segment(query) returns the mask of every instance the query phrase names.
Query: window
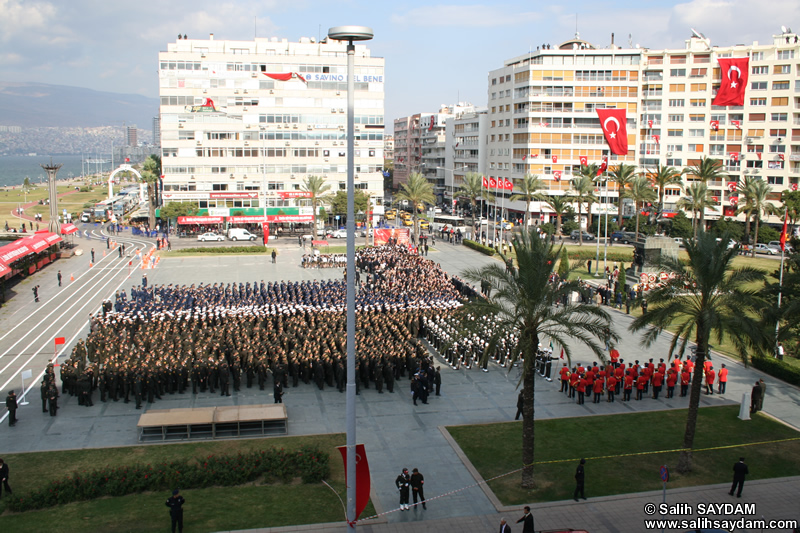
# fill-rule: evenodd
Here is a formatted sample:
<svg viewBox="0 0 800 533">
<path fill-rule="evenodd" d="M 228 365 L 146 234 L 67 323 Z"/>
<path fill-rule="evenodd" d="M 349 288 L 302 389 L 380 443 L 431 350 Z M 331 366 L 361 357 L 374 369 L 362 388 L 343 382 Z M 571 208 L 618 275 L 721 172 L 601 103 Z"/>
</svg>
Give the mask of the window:
<svg viewBox="0 0 800 533">
<path fill-rule="evenodd" d="M 768 66 L 755 66 L 751 68 L 751 73 L 754 75 L 764 75 L 768 74 Z"/>
<path fill-rule="evenodd" d="M 748 116 L 748 120 L 752 122 L 762 122 L 766 120 L 766 113 L 750 113 Z"/>
<path fill-rule="evenodd" d="M 671 69 L 670 72 L 670 76 L 675 77 L 681 77 L 686 76 L 686 70 L 685 68 L 681 68 L 679 69 Z"/>
<path fill-rule="evenodd" d="M 703 83 L 692 83 L 690 89 L 693 92 L 697 92 L 706 91 L 707 89 L 707 84 Z"/>
<path fill-rule="evenodd" d="M 768 176 L 767 178 L 768 184 L 773 185 L 783 185 L 783 177 L 779 176 Z"/>
<path fill-rule="evenodd" d="M 670 92 L 685 92 L 685 84 L 670 84 L 669 88 Z"/>
<path fill-rule="evenodd" d="M 693 122 L 704 122 L 705 120 L 705 115 L 703 114 L 691 114 L 690 117 L 690 121 Z"/>
<path fill-rule="evenodd" d="M 719 122 L 719 125 L 724 125 L 726 122 L 726 115 L 724 114 L 711 114 L 710 119 L 710 120 Z"/>
<path fill-rule="evenodd" d="M 669 129 L 667 133 L 668 137 L 683 137 L 683 130 L 679 129 Z"/>
<path fill-rule="evenodd" d="M 684 120 L 684 115 L 680 114 L 669 114 L 668 117 L 668 122 L 683 122 Z"/>
<path fill-rule="evenodd" d="M 702 129 L 690 129 L 689 132 L 689 137 L 703 137 L 704 135 L 704 130 Z"/>
<path fill-rule="evenodd" d="M 773 97 L 771 101 L 771 105 L 774 106 L 787 106 L 788 104 L 788 97 Z"/>
<path fill-rule="evenodd" d="M 496 92 L 492 92 L 491 97 L 492 100 L 495 100 L 496 98 L 497 93 Z"/>
<path fill-rule="evenodd" d="M 666 165 L 669 166 L 677 167 L 681 167 L 683 166 L 682 159 L 680 158 L 667 158 L 666 161 Z"/>
<path fill-rule="evenodd" d="M 496 106 L 493 106 L 491 109 L 491 113 L 494 114 L 496 113 Z"/>
<path fill-rule="evenodd" d="M 724 145 L 718 144 L 713 144 L 709 146 L 709 151 L 710 155 L 722 156 L 725 152 L 724 149 Z"/>
<path fill-rule="evenodd" d="M 773 74 L 790 74 L 791 72 L 791 65 L 775 65 L 773 69 Z"/>
<path fill-rule="evenodd" d="M 494 78 L 492 80 L 492 85 L 496 85 L 497 84 L 497 80 L 498 79 Z"/>
<path fill-rule="evenodd" d="M 751 98 L 750 101 L 750 105 L 753 106 L 766 106 L 767 104 L 767 99 L 765 98 Z"/>
<path fill-rule="evenodd" d="M 669 107 L 684 107 L 685 105 L 685 100 L 681 99 L 669 99 L 668 104 Z"/>
<path fill-rule="evenodd" d="M 693 152 L 697 152 L 702 153 L 704 150 L 704 145 L 702 144 L 689 144 L 688 147 L 688 151 Z"/>
<path fill-rule="evenodd" d="M 767 90 L 767 83 L 766 81 L 763 81 L 759 82 L 751 82 L 751 90 Z"/>
<path fill-rule="evenodd" d="M 773 90 L 789 90 L 790 88 L 790 82 L 788 81 L 775 81 L 772 86 Z"/>
<path fill-rule="evenodd" d="M 785 153 L 786 149 L 785 145 L 780 144 L 778 145 L 770 145 L 769 148 L 769 152 L 772 153 Z"/>
<path fill-rule="evenodd" d="M 786 129 L 771 129 L 770 132 L 770 137 L 777 138 L 787 137 L 786 136 Z"/>
<path fill-rule="evenodd" d="M 690 106 L 693 107 L 706 107 L 706 103 L 707 103 L 705 99 L 691 99 L 690 102 Z"/>
<path fill-rule="evenodd" d="M 781 50 L 777 52 L 777 59 L 780 60 L 793 59 L 794 57 L 794 50 Z"/>
<path fill-rule="evenodd" d="M 771 116 L 771 120 L 774 121 L 788 121 L 788 114 L 786 113 L 772 113 Z"/>
<path fill-rule="evenodd" d="M 705 77 L 707 74 L 707 69 L 705 68 L 692 68 L 691 71 L 690 77 L 694 78 L 701 77 Z"/>
<path fill-rule="evenodd" d="M 683 145 L 671 144 L 667 144 L 666 147 L 666 151 L 669 152 L 679 152 L 683 151 Z"/>
<path fill-rule="evenodd" d="M 754 61 L 763 61 L 764 59 L 764 52 L 751 52 L 751 59 Z"/>
<path fill-rule="evenodd" d="M 670 64 L 685 64 L 686 62 L 686 55 L 676 55 L 674 56 L 670 56 Z"/>
</svg>

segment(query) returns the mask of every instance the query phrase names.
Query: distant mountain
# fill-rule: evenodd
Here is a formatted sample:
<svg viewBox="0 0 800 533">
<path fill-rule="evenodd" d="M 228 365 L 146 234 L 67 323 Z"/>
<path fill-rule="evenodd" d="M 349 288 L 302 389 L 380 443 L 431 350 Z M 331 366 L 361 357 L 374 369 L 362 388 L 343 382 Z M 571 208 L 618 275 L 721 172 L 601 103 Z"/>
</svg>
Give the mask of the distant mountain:
<svg viewBox="0 0 800 533">
<path fill-rule="evenodd" d="M 24 128 L 37 127 L 92 127 L 112 125 L 121 125 L 123 121 L 128 125 L 136 125 L 141 129 L 151 129 L 152 118 L 158 115 L 159 100 L 138 95 L 103 92 L 85 88 L 24 82 L 0 82 L 0 125 L 20 126 Z"/>
</svg>

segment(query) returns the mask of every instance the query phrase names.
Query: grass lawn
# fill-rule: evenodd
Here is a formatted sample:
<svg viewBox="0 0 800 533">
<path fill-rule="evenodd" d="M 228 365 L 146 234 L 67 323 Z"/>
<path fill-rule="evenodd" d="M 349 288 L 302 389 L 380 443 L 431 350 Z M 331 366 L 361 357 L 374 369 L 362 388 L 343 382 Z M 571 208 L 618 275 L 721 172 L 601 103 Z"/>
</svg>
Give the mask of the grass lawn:
<svg viewBox="0 0 800 533">
<path fill-rule="evenodd" d="M 152 463 L 183 458 L 198 458 L 213 454 L 231 454 L 275 447 L 294 450 L 308 444 L 318 446 L 330 454 L 331 475 L 328 481 L 344 499 L 344 472 L 337 446 L 345 444 L 345 436 L 340 434 L 318 436 L 231 440 L 223 441 L 16 454 L 2 456 L 11 468 L 11 484 L 15 496 L 23 496 L 27 491 L 76 471 L 135 463 Z M 185 509 L 185 526 L 191 530 L 199 532 L 339 521 L 343 519 L 341 503 L 329 488 L 322 484 L 302 484 L 298 480 L 290 484 L 252 485 L 182 490 L 187 502 Z M 42 510 L 13 514 L 5 511 L 5 498 L 0 499 L 0 530 L 17 532 L 128 531 L 164 531 L 169 525 L 168 510 L 164 504 L 169 493 L 143 493 L 69 504 Z M 370 503 L 362 516 L 374 515 L 374 509 Z"/>
<path fill-rule="evenodd" d="M 751 473 L 748 480 L 800 475 L 800 440 L 788 442 L 741 447 L 734 445 L 800 437 L 800 433 L 761 414 L 746 422 L 737 419 L 739 406 L 702 408 L 699 413 L 695 449 L 732 445 L 726 449 L 694 452 L 693 472 L 682 476 L 675 471 L 680 452 L 637 455 L 622 458 L 617 455 L 676 449 L 682 446 L 687 410 L 546 420 L 536 422 L 536 456 L 535 477 L 538 488 L 526 490 L 520 488 L 520 473 L 515 473 L 489 482 L 489 486 L 504 505 L 563 500 L 571 498 L 575 487 L 574 474 L 579 458 L 586 457 L 586 491 L 592 497 L 662 489 L 658 469 L 665 464 L 670 468 L 670 488 L 730 482 L 732 466 L 740 456 L 745 456 Z M 485 480 L 520 468 L 522 428 L 521 421 L 500 424 L 448 427 L 449 432 Z M 543 464 L 537 463 L 560 460 L 568 461 Z"/>
</svg>

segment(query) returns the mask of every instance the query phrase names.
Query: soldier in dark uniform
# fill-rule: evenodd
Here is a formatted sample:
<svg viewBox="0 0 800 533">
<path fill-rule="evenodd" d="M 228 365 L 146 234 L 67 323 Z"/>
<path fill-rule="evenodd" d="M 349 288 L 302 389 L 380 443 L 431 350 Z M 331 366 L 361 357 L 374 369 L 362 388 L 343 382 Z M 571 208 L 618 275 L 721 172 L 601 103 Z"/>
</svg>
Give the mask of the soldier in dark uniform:
<svg viewBox="0 0 800 533">
<path fill-rule="evenodd" d="M 279 381 L 275 381 L 273 389 L 274 397 L 274 403 L 282 403 L 283 389 L 283 384 Z"/>
<path fill-rule="evenodd" d="M 223 361 L 219 369 L 219 381 L 221 393 L 221 396 L 230 396 L 229 387 L 229 382 L 230 374 L 229 369 L 227 364 Z"/>
<path fill-rule="evenodd" d="M 396 478 L 395 483 L 400 493 L 400 510 L 403 511 L 409 509 L 410 476 L 407 468 L 404 468 L 401 474 Z"/>
<path fill-rule="evenodd" d="M 578 495 L 585 500 L 586 500 L 584 493 L 584 487 L 585 473 L 584 466 L 586 461 L 582 458 L 576 470 L 575 476 L 576 484 L 576 488 L 574 492 L 574 500 L 578 502 Z"/>
<path fill-rule="evenodd" d="M 47 392 L 48 408 L 50 416 L 56 416 L 58 407 L 58 397 L 59 395 L 57 387 L 52 383 L 49 387 Z"/>
<path fill-rule="evenodd" d="M 136 405 L 135 408 L 137 409 L 141 409 L 142 400 L 143 394 L 143 388 L 144 384 L 143 381 L 143 377 L 141 371 L 136 371 L 134 379 L 134 397 Z"/>
<path fill-rule="evenodd" d="M 424 495 L 424 477 L 417 468 L 414 468 L 411 475 L 410 480 L 410 484 L 412 488 L 413 494 L 413 501 L 415 505 L 417 503 L 418 497 L 421 502 L 424 510 L 426 507 L 426 503 Z"/>
<path fill-rule="evenodd" d="M 167 499 L 166 506 L 170 508 L 171 528 L 172 533 L 176 532 L 176 526 L 179 533 L 182 533 L 183 529 L 183 512 L 182 505 L 185 504 L 185 499 L 180 494 L 178 489 L 174 489 L 171 497 Z"/>
<path fill-rule="evenodd" d="M 12 427 L 16 424 L 17 418 L 16 420 L 17 400 L 14 390 L 9 390 L 6 400 L 6 406 L 9 412 L 9 426 Z"/>
<path fill-rule="evenodd" d="M 48 413 L 47 404 L 47 400 L 48 392 L 50 384 L 45 376 L 45 378 L 42 381 L 40 389 L 42 403 L 43 413 Z"/>
</svg>

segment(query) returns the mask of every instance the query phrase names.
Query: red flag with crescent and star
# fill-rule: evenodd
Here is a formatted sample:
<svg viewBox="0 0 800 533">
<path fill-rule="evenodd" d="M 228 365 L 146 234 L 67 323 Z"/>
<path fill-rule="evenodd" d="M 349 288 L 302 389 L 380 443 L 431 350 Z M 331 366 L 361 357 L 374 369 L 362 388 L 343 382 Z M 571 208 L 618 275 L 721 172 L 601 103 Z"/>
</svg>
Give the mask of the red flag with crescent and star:
<svg viewBox="0 0 800 533">
<path fill-rule="evenodd" d="M 714 131 L 718 131 L 719 129 L 719 120 L 711 120 L 710 123 L 711 129 Z"/>
<path fill-rule="evenodd" d="M 779 152 L 778 156 L 781 161 L 784 161 L 785 159 L 785 158 L 784 154 L 780 153 Z"/>
<path fill-rule="evenodd" d="M 608 169 L 608 161 L 607 157 L 604 156 L 600 166 L 597 171 L 596 175 L 599 176 Z"/>
<path fill-rule="evenodd" d="M 489 186 L 489 183 L 486 177 L 484 175 L 482 178 L 482 186 L 486 188 L 490 187 Z"/>
<path fill-rule="evenodd" d="M 560 171 L 554 171 L 553 174 L 555 181 L 560 181 L 562 176 L 562 172 Z"/>
<path fill-rule="evenodd" d="M 728 190 L 731 192 L 735 192 L 737 188 L 737 182 L 729 182 L 727 185 Z"/>
<path fill-rule="evenodd" d="M 430 131 L 433 129 L 435 120 L 435 116 L 433 115 L 432 115 L 430 120 L 430 124 L 428 130 Z"/>
<path fill-rule="evenodd" d="M 741 58 L 718 58 L 722 78 L 719 89 L 716 96 L 712 102 L 713 106 L 744 106 L 745 92 L 748 80 L 749 72 L 749 57 Z"/>
<path fill-rule="evenodd" d="M 730 200 L 730 202 L 732 206 L 736 206 L 738 203 L 738 197 L 731 197 Z"/>
<path fill-rule="evenodd" d="M 756 152 L 757 157 L 760 161 L 762 156 L 761 152 Z"/>
<path fill-rule="evenodd" d="M 739 153 L 737 152 L 731 152 L 730 155 L 730 159 L 735 162 L 738 162 L 739 160 Z"/>
<path fill-rule="evenodd" d="M 731 123 L 735 128 L 740 130 L 741 128 L 741 121 L 737 120 L 731 120 Z"/>
<path fill-rule="evenodd" d="M 513 190 L 513 182 L 508 179 L 505 179 L 504 184 L 504 189 L 509 191 Z"/>
<path fill-rule="evenodd" d="M 490 177 L 489 180 L 489 187 L 493 189 L 495 189 L 497 186 L 497 182 L 495 178 L 494 177 Z"/>
<path fill-rule="evenodd" d="M 648 128 L 652 128 L 653 125 L 653 121 L 652 120 L 648 120 L 647 122 L 648 126 Z"/>
<path fill-rule="evenodd" d="M 371 488 L 371 480 L 369 466 L 364 444 L 356 444 L 355 457 L 356 455 L 356 514 L 354 519 L 357 519 L 365 509 L 369 500 L 369 496 Z M 338 446 L 339 450 L 343 458 L 345 474 L 345 481 L 347 484 L 347 446 Z"/>
<path fill-rule="evenodd" d="M 791 190 L 793 191 L 797 191 L 798 189 L 798 184 L 796 183 L 792 183 L 791 186 Z"/>
<path fill-rule="evenodd" d="M 588 157 L 586 156 L 580 156 L 580 162 L 581 166 L 587 166 L 588 164 Z"/>
<path fill-rule="evenodd" d="M 558 157 L 555 155 L 552 156 L 552 161 L 554 164 L 557 163 Z"/>
<path fill-rule="evenodd" d="M 788 210 L 785 211 L 784 222 L 782 232 L 780 238 L 780 242 L 781 250 L 785 252 L 785 248 L 787 239 L 787 230 L 788 214 Z"/>
<path fill-rule="evenodd" d="M 628 143 L 626 123 L 626 109 L 614 109 L 604 108 L 602 109 L 596 109 L 600 120 L 600 124 L 606 139 L 613 154 L 618 155 L 627 155 L 628 151 Z"/>
<path fill-rule="evenodd" d="M 652 138 L 656 144 L 660 144 L 660 135 L 653 135 Z"/>
</svg>

